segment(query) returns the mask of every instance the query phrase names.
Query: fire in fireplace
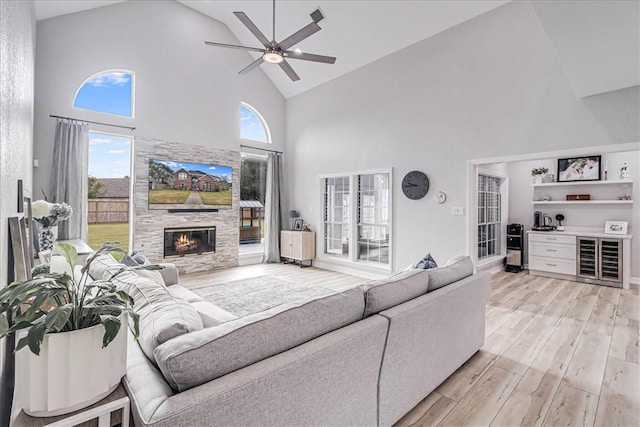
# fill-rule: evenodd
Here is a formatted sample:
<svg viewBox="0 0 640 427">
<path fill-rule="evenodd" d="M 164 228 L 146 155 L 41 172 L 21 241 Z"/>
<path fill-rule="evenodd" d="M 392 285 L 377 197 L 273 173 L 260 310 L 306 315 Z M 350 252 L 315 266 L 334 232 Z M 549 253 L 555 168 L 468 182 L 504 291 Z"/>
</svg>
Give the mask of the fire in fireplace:
<svg viewBox="0 0 640 427">
<path fill-rule="evenodd" d="M 207 252 L 215 252 L 216 248 L 216 226 L 211 227 L 172 228 L 164 228 L 164 257 L 181 256 L 189 254 L 201 254 Z"/>
</svg>

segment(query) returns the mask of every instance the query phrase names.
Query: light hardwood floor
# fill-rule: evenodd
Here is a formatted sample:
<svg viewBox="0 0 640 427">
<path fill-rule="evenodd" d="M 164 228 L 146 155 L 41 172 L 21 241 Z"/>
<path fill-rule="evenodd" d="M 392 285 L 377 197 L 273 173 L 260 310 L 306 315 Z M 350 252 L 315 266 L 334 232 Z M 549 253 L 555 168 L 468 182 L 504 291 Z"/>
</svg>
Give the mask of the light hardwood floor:
<svg viewBox="0 0 640 427">
<path fill-rule="evenodd" d="M 556 425 L 597 426 L 640 426 L 640 370 L 639 341 L 640 319 L 640 287 L 632 285 L 630 290 L 624 290 L 528 275 L 500 272 L 493 275 L 491 281 L 493 291 L 487 304 L 485 345 L 464 365 L 397 423 L 399 427 L 430 426 L 520 426 Z M 278 264 L 242 267 L 181 277 L 181 283 L 192 288 L 264 275 L 277 275 L 291 281 L 300 281 L 338 290 L 349 289 L 367 280 L 315 268 L 301 269 L 295 266 Z"/>
</svg>

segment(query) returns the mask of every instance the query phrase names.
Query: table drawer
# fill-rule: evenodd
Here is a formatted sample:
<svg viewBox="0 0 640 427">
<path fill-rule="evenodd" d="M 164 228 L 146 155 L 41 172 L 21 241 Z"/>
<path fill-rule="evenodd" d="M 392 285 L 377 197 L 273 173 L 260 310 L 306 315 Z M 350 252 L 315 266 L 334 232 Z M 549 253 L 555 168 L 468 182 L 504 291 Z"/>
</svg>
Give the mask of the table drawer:
<svg viewBox="0 0 640 427">
<path fill-rule="evenodd" d="M 528 237 L 530 242 L 560 243 L 563 244 L 571 244 L 575 245 L 576 241 L 576 236 L 569 235 L 547 234 L 542 234 L 530 233 Z"/>
<path fill-rule="evenodd" d="M 529 255 L 529 269 L 569 275 L 576 275 L 576 260 L 561 259 Z"/>
<path fill-rule="evenodd" d="M 529 254 L 534 256 L 549 257 L 572 260 L 576 260 L 576 246 L 568 244 L 560 244 L 536 242 L 529 242 Z"/>
</svg>

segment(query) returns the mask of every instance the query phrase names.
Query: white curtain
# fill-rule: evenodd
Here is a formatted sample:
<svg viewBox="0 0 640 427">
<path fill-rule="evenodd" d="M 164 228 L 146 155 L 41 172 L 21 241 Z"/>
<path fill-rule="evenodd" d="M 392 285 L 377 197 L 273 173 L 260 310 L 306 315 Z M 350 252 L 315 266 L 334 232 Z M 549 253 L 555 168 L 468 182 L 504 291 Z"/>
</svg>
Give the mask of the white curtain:
<svg viewBox="0 0 640 427">
<path fill-rule="evenodd" d="M 280 196 L 282 184 L 282 157 L 281 153 L 270 152 L 268 155 L 267 168 L 267 174 L 265 202 L 265 237 L 264 254 L 265 262 L 280 262 L 280 241 L 281 219 L 281 209 Z"/>
<path fill-rule="evenodd" d="M 51 201 L 59 203 L 64 202 L 70 205 L 73 210 L 72 216 L 67 220 L 58 223 L 58 240 L 79 239 L 86 241 L 87 237 L 88 156 L 88 146 L 89 130 L 87 124 L 58 119 L 56 123 L 51 184 L 52 188 L 48 197 Z"/>
</svg>

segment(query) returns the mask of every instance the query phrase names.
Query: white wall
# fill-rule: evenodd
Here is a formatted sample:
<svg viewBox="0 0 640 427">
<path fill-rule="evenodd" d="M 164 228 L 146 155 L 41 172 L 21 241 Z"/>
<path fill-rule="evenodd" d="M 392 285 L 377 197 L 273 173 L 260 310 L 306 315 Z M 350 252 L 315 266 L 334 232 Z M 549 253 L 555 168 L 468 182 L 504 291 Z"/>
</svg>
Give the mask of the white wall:
<svg viewBox="0 0 640 427">
<path fill-rule="evenodd" d="M 36 27 L 33 2 L 16 2 L 0 1 L 0 155 L 0 287 L 6 286 L 7 276 L 8 227 L 8 217 L 17 214 L 17 180 L 22 178 L 25 191 L 30 191 L 32 187 L 31 168 L 33 141 L 34 68 Z"/>
<path fill-rule="evenodd" d="M 34 189 L 47 188 L 50 175 L 54 123 L 49 114 L 127 125 L 136 127 L 135 135 L 146 138 L 200 145 L 222 149 L 240 150 L 239 117 L 240 102 L 245 101 L 260 111 L 270 126 L 274 149 L 283 150 L 285 135 L 285 100 L 260 69 L 240 77 L 237 72 L 253 60 L 248 53 L 231 49 L 214 48 L 203 45 L 205 40 L 238 44 L 225 25 L 174 1 L 151 2 L 143 1 L 130 1 L 113 5 L 48 19 L 38 22 L 36 75 L 35 136 L 35 157 L 41 162 L 34 174 Z M 75 92 L 87 78 L 100 71 L 115 68 L 135 71 L 135 119 L 73 109 Z M 94 126 L 95 129 L 116 132 L 120 130 Z"/>
<path fill-rule="evenodd" d="M 625 205 L 586 205 L 532 206 L 534 191 L 532 185 L 531 168 L 546 167 L 557 176 L 557 158 L 528 161 L 510 162 L 507 165 L 510 187 L 509 222 L 524 224 L 526 231 L 533 225 L 533 211 L 539 210 L 555 219 L 555 214 L 562 213 L 565 217 L 563 225 L 573 227 L 599 227 L 604 229 L 604 222 L 610 220 L 627 221 L 629 225 L 629 233 L 634 234 L 631 244 L 631 260 L 640 260 L 640 188 L 640 150 L 623 152 L 602 154 L 602 167 L 608 167 L 608 180 L 618 180 L 620 169 L 624 162 L 628 163 L 633 184 L 592 187 L 591 186 L 536 189 L 535 194 L 538 198 L 548 196 L 555 200 L 564 200 L 567 194 L 590 194 L 593 199 L 615 199 L 623 192 L 630 192 L 634 201 L 633 206 Z M 631 264 L 631 277 L 640 277 L 640 264 L 636 261 Z M 528 263 L 528 255 L 525 250 L 525 264 Z M 585 155 L 599 154 L 585 151 Z M 527 240 L 525 236 L 525 248 L 527 247 Z"/>
<path fill-rule="evenodd" d="M 451 206 L 464 206 L 467 215 L 467 160 L 578 147 L 640 141 L 638 87 L 583 99 L 576 97 L 551 45 L 527 2 L 513 2 L 384 58 L 372 64 L 289 100 L 287 104 L 287 133 L 288 175 L 296 178 L 287 182 L 291 198 L 286 210 L 295 209 L 321 233 L 322 208 L 317 175 L 344 171 L 394 167 L 394 270 L 406 265 L 430 251 L 439 262 L 467 250 L 467 216 L 452 216 Z M 423 200 L 411 201 L 402 196 L 400 183 L 404 174 L 413 169 L 425 171 L 431 179 L 431 190 Z M 448 193 L 447 203 L 439 206 L 433 198 L 439 189 Z"/>
</svg>

